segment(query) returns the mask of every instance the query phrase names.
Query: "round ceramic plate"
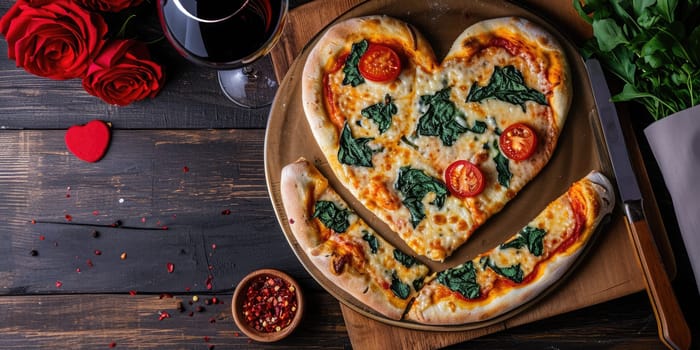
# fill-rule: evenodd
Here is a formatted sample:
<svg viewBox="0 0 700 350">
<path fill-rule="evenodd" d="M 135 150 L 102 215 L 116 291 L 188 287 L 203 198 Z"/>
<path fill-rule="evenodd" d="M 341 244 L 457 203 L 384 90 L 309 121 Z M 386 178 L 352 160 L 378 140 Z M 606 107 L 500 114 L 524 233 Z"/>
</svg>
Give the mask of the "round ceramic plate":
<svg viewBox="0 0 700 350">
<path fill-rule="evenodd" d="M 442 264 L 418 257 L 434 271 L 440 271 L 456 265 L 492 248 L 516 232 L 538 214 L 550 202 L 565 192 L 569 185 L 592 170 L 601 168 L 594 130 L 595 109 L 583 63 L 575 46 L 546 22 L 527 10 L 505 1 L 472 0 L 422 1 L 379 0 L 362 3 L 334 21 L 368 15 L 388 15 L 408 22 L 422 32 L 431 43 L 439 60 L 446 54 L 459 34 L 470 25 L 484 19 L 507 16 L 523 17 L 541 25 L 557 37 L 565 49 L 573 77 L 574 96 L 566 124 L 556 149 L 547 166 L 499 213 L 495 215 L 473 235 L 471 239 Z M 522 311 L 536 302 L 538 298 L 507 313 L 486 321 L 453 326 L 431 326 L 389 319 L 371 310 L 326 279 L 310 261 L 293 236 L 283 206 L 280 193 L 280 175 L 282 167 L 302 157 L 314 162 L 331 184 L 356 212 L 389 241 L 405 252 L 411 251 L 400 238 L 358 202 L 336 179 L 317 145 L 304 115 L 301 98 L 300 78 L 306 58 L 319 36 L 305 47 L 291 66 L 281 85 L 270 112 L 265 141 L 265 165 L 267 185 L 279 223 L 293 251 L 307 270 L 322 287 L 346 305 L 366 316 L 392 325 L 421 330 L 463 330 L 474 329 L 500 322 Z M 558 288 L 556 282 L 549 290 Z"/>
</svg>

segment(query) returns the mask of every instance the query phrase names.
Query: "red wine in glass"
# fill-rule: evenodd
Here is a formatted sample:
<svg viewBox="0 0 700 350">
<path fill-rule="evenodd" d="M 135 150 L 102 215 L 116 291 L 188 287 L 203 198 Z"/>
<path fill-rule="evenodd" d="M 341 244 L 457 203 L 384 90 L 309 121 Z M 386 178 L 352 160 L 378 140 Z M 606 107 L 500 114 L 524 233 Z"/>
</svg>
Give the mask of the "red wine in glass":
<svg viewBox="0 0 700 350">
<path fill-rule="evenodd" d="M 182 56 L 199 65 L 219 70 L 219 81 L 223 91 L 231 100 L 242 106 L 254 108 L 270 104 L 278 83 L 273 78 L 264 76 L 265 71 L 251 66 L 254 62 L 269 52 L 279 38 L 287 10 L 288 0 L 158 0 L 159 18 L 165 34 L 169 41 Z M 268 69 L 267 74 L 273 73 Z"/>
</svg>

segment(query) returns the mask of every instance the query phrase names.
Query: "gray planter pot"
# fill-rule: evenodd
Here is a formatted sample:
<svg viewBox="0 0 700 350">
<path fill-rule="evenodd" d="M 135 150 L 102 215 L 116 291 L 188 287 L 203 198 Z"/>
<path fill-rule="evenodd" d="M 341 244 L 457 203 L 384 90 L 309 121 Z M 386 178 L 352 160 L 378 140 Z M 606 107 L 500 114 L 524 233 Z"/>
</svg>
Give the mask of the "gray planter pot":
<svg viewBox="0 0 700 350">
<path fill-rule="evenodd" d="M 644 130 L 645 134 L 659 167 L 672 200 L 675 212 L 685 247 L 688 254 L 698 287 L 700 292 L 700 188 L 698 179 L 700 179 L 700 105 L 698 105 L 666 117 L 653 123 Z"/>
</svg>

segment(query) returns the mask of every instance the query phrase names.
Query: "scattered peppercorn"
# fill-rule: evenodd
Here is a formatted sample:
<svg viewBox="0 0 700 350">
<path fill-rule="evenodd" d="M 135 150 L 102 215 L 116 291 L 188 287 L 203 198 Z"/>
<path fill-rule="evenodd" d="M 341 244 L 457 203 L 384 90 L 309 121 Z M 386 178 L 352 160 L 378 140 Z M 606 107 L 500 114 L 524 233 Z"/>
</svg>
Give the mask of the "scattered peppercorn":
<svg viewBox="0 0 700 350">
<path fill-rule="evenodd" d="M 33 256 L 38 256 L 39 252 L 38 254 L 38 251 L 33 249 L 33 250 L 30 251 L 30 255 Z"/>
<path fill-rule="evenodd" d="M 100 235 L 99 231 L 95 230 L 92 230 L 91 235 L 94 238 L 98 238 Z"/>
<path fill-rule="evenodd" d="M 206 309 L 203 306 L 199 305 L 194 309 L 198 312 L 202 312 Z"/>
</svg>

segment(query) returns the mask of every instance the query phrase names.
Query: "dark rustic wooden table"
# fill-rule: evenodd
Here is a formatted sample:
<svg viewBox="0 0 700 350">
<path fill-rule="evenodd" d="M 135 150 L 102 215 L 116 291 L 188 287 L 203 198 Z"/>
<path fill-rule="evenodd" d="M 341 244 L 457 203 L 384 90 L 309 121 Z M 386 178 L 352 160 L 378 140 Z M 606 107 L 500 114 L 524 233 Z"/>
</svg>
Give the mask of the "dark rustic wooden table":
<svg viewBox="0 0 700 350">
<path fill-rule="evenodd" d="M 0 334 L 0 349 L 57 348 L 163 348 L 167 349 L 248 348 L 343 349 L 352 347 L 336 300 L 317 285 L 293 255 L 275 218 L 264 178 L 263 148 L 268 109 L 248 110 L 237 108 L 220 93 L 215 72 L 189 64 L 163 41 L 156 44 L 156 57 L 167 66 L 168 82 L 157 98 L 124 107 L 110 106 L 84 92 L 78 80 L 56 81 L 32 76 L 7 59 L 0 59 Z M 456 345 L 450 348 L 531 349 L 663 349 L 647 296 L 642 292 Z M 301 327 L 287 339 L 273 344 L 254 343 L 237 331 L 230 313 L 230 297 L 238 281 L 249 271 L 260 268 L 278 268 L 301 281 L 310 302 Z M 698 293 L 676 225 L 670 201 L 648 150 L 641 144 L 663 213 L 678 267 L 674 287 L 696 340 L 699 335 Z M 63 139 L 67 127 L 98 118 L 112 123 L 113 139 L 107 155 L 97 163 L 83 163 L 67 151 Z M 140 13 L 146 34 L 159 35 L 152 8 Z M 15 1 L 0 0 L 0 15 L 4 15 Z M 0 54 L 5 55 L 8 43 L 1 41 Z M 645 122 L 642 117 L 634 127 L 640 131 Z M 307 1 L 291 1 L 292 8 Z M 174 272 L 168 273 L 167 264 L 174 264 Z M 223 303 L 206 303 L 215 297 Z M 161 312 L 171 315 L 161 321 Z"/>
</svg>

